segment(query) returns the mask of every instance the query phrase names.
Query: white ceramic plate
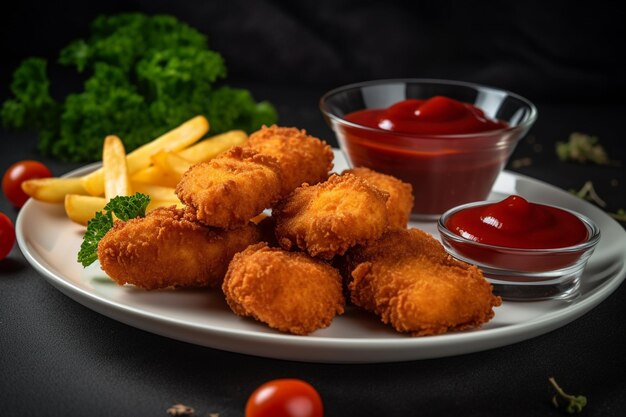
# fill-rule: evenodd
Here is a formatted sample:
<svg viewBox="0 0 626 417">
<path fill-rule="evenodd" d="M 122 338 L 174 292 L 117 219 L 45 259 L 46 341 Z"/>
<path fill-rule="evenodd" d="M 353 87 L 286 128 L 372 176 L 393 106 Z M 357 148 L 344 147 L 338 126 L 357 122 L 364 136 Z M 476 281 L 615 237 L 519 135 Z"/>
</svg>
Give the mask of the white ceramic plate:
<svg viewBox="0 0 626 417">
<path fill-rule="evenodd" d="M 97 263 L 84 270 L 75 260 L 85 229 L 67 220 L 62 206 L 28 201 L 21 210 L 16 223 L 18 243 L 26 258 L 45 279 L 69 297 L 102 314 L 135 327 L 164 336 L 222 350 L 282 359 L 333 363 L 365 363 L 401 361 L 450 356 L 495 348 L 535 337 L 567 324 L 589 311 L 615 290 L 626 277 L 626 233 L 621 226 L 599 209 L 563 191 L 542 182 L 508 172 L 502 172 L 489 199 L 498 199 L 514 193 L 533 201 L 561 206 L 581 212 L 597 222 L 601 230 L 602 238 L 584 273 L 581 296 L 572 301 L 508 302 L 497 308 L 494 319 L 478 330 L 417 338 L 398 334 L 380 322 L 376 316 L 350 308 L 343 316 L 335 318 L 331 326 L 307 336 L 297 336 L 280 333 L 250 319 L 238 317 L 230 311 L 220 291 L 186 290 L 143 291 L 130 286 L 118 287 L 104 275 Z M 341 172 L 347 165 L 342 154 L 335 151 L 335 169 Z M 413 223 L 418 227 L 438 236 L 434 223 Z M 83 175 L 96 167 L 92 165 L 72 172 L 68 176 Z"/>
</svg>

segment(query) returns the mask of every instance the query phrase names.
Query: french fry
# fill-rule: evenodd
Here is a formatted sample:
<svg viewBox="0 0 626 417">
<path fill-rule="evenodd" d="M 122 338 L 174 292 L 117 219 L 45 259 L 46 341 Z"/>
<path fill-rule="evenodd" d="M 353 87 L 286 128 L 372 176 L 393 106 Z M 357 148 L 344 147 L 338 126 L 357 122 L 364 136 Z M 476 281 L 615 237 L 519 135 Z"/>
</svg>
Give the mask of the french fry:
<svg viewBox="0 0 626 417">
<path fill-rule="evenodd" d="M 157 208 L 164 207 L 177 206 L 175 207 L 180 208 L 184 207 L 184 204 L 179 200 L 163 201 L 165 200 L 151 200 L 146 209 L 146 212 L 149 212 Z"/>
<path fill-rule="evenodd" d="M 111 135 L 105 138 L 102 163 L 103 165 L 103 173 L 105 184 L 104 195 L 107 201 L 116 196 L 128 196 L 132 194 L 131 186 L 128 176 L 128 172 L 126 159 L 126 155 L 122 141 L 117 136 Z"/>
<path fill-rule="evenodd" d="M 170 151 L 160 151 L 150 157 L 153 167 L 157 167 L 161 171 L 171 178 L 174 178 L 177 183 L 185 172 L 194 164 L 212 159 L 233 146 L 243 144 L 247 139 L 247 134 L 243 131 L 238 130 L 224 133 L 202 141 L 178 152 Z M 163 183 L 153 182 L 158 185 L 170 185 Z"/>
<path fill-rule="evenodd" d="M 167 174 L 179 180 L 182 176 L 193 164 L 192 162 L 170 151 L 162 151 L 152 155 L 151 160 L 154 165 Z"/>
<path fill-rule="evenodd" d="M 249 220 L 257 225 L 266 218 L 269 217 L 266 213 L 262 213 L 258 215 Z"/>
<path fill-rule="evenodd" d="M 212 159 L 221 153 L 227 150 L 233 146 L 241 145 L 246 142 L 248 136 L 246 132 L 241 130 L 232 130 L 206 139 L 177 152 L 179 156 L 193 163 L 196 163 Z"/>
<path fill-rule="evenodd" d="M 148 143 L 134 150 L 127 155 L 127 168 L 130 176 L 150 165 L 150 156 L 162 150 L 169 151 L 179 151 L 198 141 L 209 129 L 209 124 L 207 120 L 204 116 L 196 116 L 183 124 Z M 89 194 L 97 196 L 104 194 L 104 173 L 102 168 L 82 177 L 82 184 Z"/>
<path fill-rule="evenodd" d="M 156 185 L 141 183 L 132 183 L 133 190 L 136 192 L 142 193 L 150 196 L 151 200 L 160 201 L 178 201 L 178 198 L 173 187 L 168 187 Z"/>
<path fill-rule="evenodd" d="M 104 197 L 99 197 L 87 195 L 67 194 L 64 199 L 64 205 L 66 214 L 69 219 L 74 222 L 83 225 L 87 225 L 87 222 L 93 218 L 96 212 L 102 211 L 107 201 Z"/>
<path fill-rule="evenodd" d="M 89 220 L 93 218 L 97 212 L 102 212 L 108 200 L 103 197 L 73 194 L 66 194 L 64 204 L 66 215 L 73 222 L 86 226 Z M 179 200 L 158 200 L 151 198 L 150 202 L 147 207 L 145 212 L 149 212 L 157 208 L 175 206 L 181 208 L 185 205 Z"/>
<path fill-rule="evenodd" d="M 21 185 L 23 191 L 31 197 L 37 200 L 50 203 L 63 203 L 67 194 L 87 194 L 81 182 L 81 178 L 65 178 L 51 177 L 49 178 L 42 178 L 26 180 Z"/>
<path fill-rule="evenodd" d="M 176 186 L 179 180 L 180 179 L 164 171 L 156 166 L 150 166 L 143 169 L 131 176 L 131 182 L 134 182 L 172 187 Z"/>
</svg>

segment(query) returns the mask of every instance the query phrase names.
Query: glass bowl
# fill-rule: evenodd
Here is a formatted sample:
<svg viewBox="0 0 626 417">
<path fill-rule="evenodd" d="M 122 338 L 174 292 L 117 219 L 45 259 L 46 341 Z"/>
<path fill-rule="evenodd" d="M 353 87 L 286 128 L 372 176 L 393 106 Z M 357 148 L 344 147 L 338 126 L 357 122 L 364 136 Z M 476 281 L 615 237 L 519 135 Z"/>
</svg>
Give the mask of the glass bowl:
<svg viewBox="0 0 626 417">
<path fill-rule="evenodd" d="M 427 79 L 393 79 L 357 83 L 337 88 L 324 94 L 320 101 L 320 108 L 327 122 L 336 135 L 340 147 L 352 167 L 362 166 L 394 176 L 412 185 L 415 201 L 412 213 L 413 220 L 436 220 L 443 212 L 458 205 L 487 198 L 497 177 L 505 165 L 519 140 L 526 134 L 537 118 L 537 111 L 534 105 L 523 97 L 504 90 L 463 82 Z M 427 99 L 435 96 L 443 96 L 474 105 L 483 111 L 487 117 L 507 122 L 508 127 L 486 132 L 465 134 L 409 134 L 368 127 L 345 120 L 346 114 L 365 109 L 383 109 L 408 98 Z"/>
<path fill-rule="evenodd" d="M 494 286 L 494 293 L 507 300 L 522 301 L 554 299 L 569 299 L 577 296 L 583 271 L 600 238 L 600 229 L 591 219 L 574 211 L 556 207 L 573 215 L 581 221 L 587 230 L 587 239 L 579 244 L 559 248 L 537 249 L 513 248 L 479 243 L 456 234 L 447 227 L 448 220 L 459 211 L 493 202 L 482 201 L 462 205 L 446 211 L 440 218 L 437 224 L 443 245 L 449 254 L 457 259 L 477 266 L 482 270 L 484 275 Z"/>
</svg>

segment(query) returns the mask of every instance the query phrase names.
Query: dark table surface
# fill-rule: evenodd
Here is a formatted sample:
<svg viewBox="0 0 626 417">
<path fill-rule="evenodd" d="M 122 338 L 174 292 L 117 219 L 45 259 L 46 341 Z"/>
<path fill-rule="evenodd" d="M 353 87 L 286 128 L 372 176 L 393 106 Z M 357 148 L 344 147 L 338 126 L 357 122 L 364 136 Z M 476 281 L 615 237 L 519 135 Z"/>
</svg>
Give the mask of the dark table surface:
<svg viewBox="0 0 626 417">
<path fill-rule="evenodd" d="M 180 402 L 196 408 L 196 415 L 243 416 L 247 396 L 260 384 L 273 378 L 292 377 L 308 380 L 321 392 L 327 416 L 433 416 L 452 415 L 485 416 L 559 416 L 550 403 L 552 393 L 547 377 L 554 376 L 568 392 L 587 395 L 589 402 L 582 416 L 617 416 L 626 414 L 625 342 L 626 286 L 622 286 L 584 316 L 547 334 L 497 349 L 453 357 L 397 363 L 349 365 L 292 362 L 231 353 L 181 342 L 133 328 L 90 310 L 54 289 L 30 266 L 16 245 L 8 258 L 0 263 L 0 405 L 4 416 L 165 416 L 167 407 Z M 556 141 L 565 141 L 574 130 L 598 136 L 613 160 L 624 161 L 623 124 L 624 106 L 562 103 L 537 103 L 540 117 L 527 138 L 519 144 L 511 160 L 530 158 L 531 164 L 514 170 L 564 189 L 578 189 L 589 179 L 606 202 L 608 213 L 626 207 L 626 183 L 622 166 L 603 167 L 559 162 L 553 150 Z M 336 146 L 336 142 L 316 107 L 321 91 L 285 88 L 252 87 L 256 97 L 274 101 L 281 116 L 280 124 L 302 127 Z M 40 159 L 48 165 L 59 176 L 81 165 L 53 161 L 36 153 L 36 135 L 0 132 L 0 168 L 4 171 L 12 162 L 22 159 Z M 14 221 L 19 213 L 0 197 L 0 209 Z"/>
</svg>

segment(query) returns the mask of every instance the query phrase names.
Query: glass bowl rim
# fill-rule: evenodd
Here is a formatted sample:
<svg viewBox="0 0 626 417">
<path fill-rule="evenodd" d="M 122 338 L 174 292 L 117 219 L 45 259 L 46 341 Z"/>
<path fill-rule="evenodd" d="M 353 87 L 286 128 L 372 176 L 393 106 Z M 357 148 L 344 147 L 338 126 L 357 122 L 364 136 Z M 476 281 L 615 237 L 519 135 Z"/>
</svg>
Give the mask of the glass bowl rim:
<svg viewBox="0 0 626 417">
<path fill-rule="evenodd" d="M 564 247 L 554 248 L 516 248 L 482 243 L 473 241 L 457 234 L 448 229 L 445 222 L 449 217 L 458 212 L 465 209 L 482 205 L 493 204 L 495 201 L 480 201 L 463 204 L 455 207 L 448 210 L 441 215 L 437 222 L 437 228 L 443 239 L 444 237 L 457 243 L 469 244 L 478 248 L 493 251 L 514 253 L 521 256 L 528 256 L 573 253 L 584 251 L 594 248 L 600 239 L 601 235 L 600 228 L 588 217 L 573 210 L 549 204 L 537 203 L 546 206 L 562 210 L 567 212 L 573 215 L 582 222 L 588 230 L 589 235 L 587 240 L 578 244 Z"/>
<path fill-rule="evenodd" d="M 343 125 L 357 129 L 387 135 L 407 138 L 424 139 L 456 139 L 483 138 L 491 136 L 500 136 L 506 133 L 513 132 L 531 127 L 537 119 L 538 113 L 537 108 L 531 101 L 520 95 L 507 90 L 480 84 L 462 81 L 430 78 L 389 78 L 352 83 L 334 88 L 323 94 L 319 101 L 319 108 L 322 113 L 337 123 Z M 439 84 L 487 90 L 503 93 L 520 101 L 526 105 L 530 111 L 529 115 L 518 125 L 490 131 L 465 134 L 412 134 L 390 131 L 366 126 L 350 122 L 330 111 L 327 104 L 330 97 L 339 93 L 358 88 L 380 85 L 391 84 L 410 84 Z"/>
</svg>

